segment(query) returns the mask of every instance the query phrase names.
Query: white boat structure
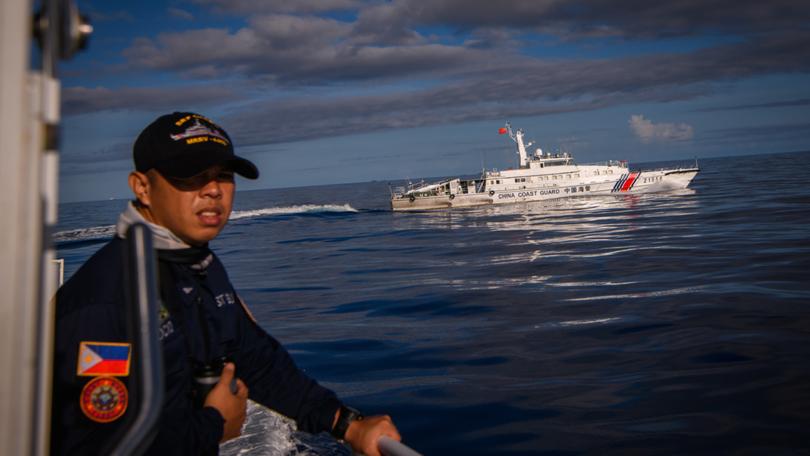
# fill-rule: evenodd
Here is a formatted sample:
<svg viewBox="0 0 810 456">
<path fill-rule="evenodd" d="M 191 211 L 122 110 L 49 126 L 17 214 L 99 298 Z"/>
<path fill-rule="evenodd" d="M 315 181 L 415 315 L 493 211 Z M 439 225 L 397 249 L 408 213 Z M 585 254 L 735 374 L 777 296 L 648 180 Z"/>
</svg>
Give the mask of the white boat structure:
<svg viewBox="0 0 810 456">
<path fill-rule="evenodd" d="M 515 143 L 520 162 L 517 169 L 484 171 L 479 179 L 467 179 L 455 178 L 429 184 L 422 182 L 404 187 L 391 188 L 391 206 L 394 211 L 425 210 L 537 201 L 568 197 L 636 193 L 662 192 L 686 188 L 700 170 L 696 162 L 694 167 L 635 171 L 629 169 L 626 161 L 610 161 L 605 163 L 577 165 L 569 153 L 545 153 L 538 147 L 531 155 L 526 151 L 533 143 L 524 144 L 524 132 L 520 129 L 514 132 L 508 122 L 500 133 L 507 133 Z"/>
</svg>

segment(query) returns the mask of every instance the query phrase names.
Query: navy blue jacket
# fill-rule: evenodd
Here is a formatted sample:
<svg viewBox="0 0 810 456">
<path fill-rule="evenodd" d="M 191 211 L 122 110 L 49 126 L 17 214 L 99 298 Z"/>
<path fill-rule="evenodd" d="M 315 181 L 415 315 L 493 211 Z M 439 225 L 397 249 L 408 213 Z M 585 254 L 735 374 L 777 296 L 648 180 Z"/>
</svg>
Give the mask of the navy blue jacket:
<svg viewBox="0 0 810 456">
<path fill-rule="evenodd" d="M 149 454 L 216 454 L 223 431 L 223 418 L 215 408 L 194 405 L 192 372 L 195 363 L 205 363 L 225 355 L 236 364 L 236 375 L 248 385 L 250 398 L 295 420 L 301 430 L 312 432 L 329 431 L 340 403 L 333 392 L 320 386 L 298 369 L 285 349 L 254 322 L 240 303 L 221 262 L 213 255 L 213 260 L 201 274 L 185 264 L 160 260 L 163 280 L 160 332 L 165 368 L 165 398 L 157 437 L 149 450 Z M 99 454 L 128 415 L 138 408 L 132 403 L 121 418 L 108 423 L 99 423 L 86 417 L 79 406 L 82 389 L 93 377 L 77 376 L 79 346 L 82 341 L 103 342 L 125 342 L 123 274 L 123 240 L 115 238 L 89 259 L 57 293 L 57 302 L 52 419 L 52 453 L 57 454 Z M 130 376 L 117 377 L 129 388 Z M 164 280 L 168 273 L 172 283 Z"/>
</svg>

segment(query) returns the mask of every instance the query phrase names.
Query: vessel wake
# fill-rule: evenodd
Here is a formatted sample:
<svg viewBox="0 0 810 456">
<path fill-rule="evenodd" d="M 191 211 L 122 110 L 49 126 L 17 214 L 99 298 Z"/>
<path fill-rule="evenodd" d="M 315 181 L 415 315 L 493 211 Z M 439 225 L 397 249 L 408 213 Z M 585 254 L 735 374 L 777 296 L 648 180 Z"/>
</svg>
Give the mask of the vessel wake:
<svg viewBox="0 0 810 456">
<path fill-rule="evenodd" d="M 360 212 L 347 203 L 340 205 L 334 204 L 318 205 L 310 204 L 274 207 L 251 210 L 235 211 L 230 215 L 230 220 L 235 220 L 265 216 L 282 215 L 308 214 L 327 213 L 353 213 Z"/>
<path fill-rule="evenodd" d="M 306 214 L 331 213 L 355 213 L 360 212 L 347 203 L 340 205 L 335 204 L 319 205 L 308 204 L 265 208 L 252 210 L 236 211 L 232 212 L 229 221 L 242 220 L 267 216 Z M 110 239 L 115 235 L 115 224 L 89 227 L 60 231 L 54 234 L 53 241 L 59 244 Z"/>
</svg>

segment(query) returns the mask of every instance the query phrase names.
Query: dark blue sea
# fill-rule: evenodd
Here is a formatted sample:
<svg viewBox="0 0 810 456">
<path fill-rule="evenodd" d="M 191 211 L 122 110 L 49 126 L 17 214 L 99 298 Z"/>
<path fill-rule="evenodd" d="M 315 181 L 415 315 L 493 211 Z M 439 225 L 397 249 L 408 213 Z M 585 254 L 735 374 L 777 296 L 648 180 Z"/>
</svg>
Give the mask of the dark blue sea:
<svg viewBox="0 0 810 456">
<path fill-rule="evenodd" d="M 408 445 L 425 454 L 509 455 L 810 454 L 810 152 L 700 160 L 701 171 L 688 190 L 669 193 L 567 199 L 547 202 L 413 213 L 394 213 L 389 210 L 387 182 L 239 192 L 231 222 L 212 246 L 261 325 L 285 344 L 303 369 L 366 414 L 390 413 Z M 68 276 L 112 235 L 112 225 L 127 201 L 62 204 L 57 246 Z M 222 449 L 225 454 L 326 454 L 345 451 L 328 439 L 293 432 L 288 423 L 254 407 L 245 437 Z"/>
</svg>

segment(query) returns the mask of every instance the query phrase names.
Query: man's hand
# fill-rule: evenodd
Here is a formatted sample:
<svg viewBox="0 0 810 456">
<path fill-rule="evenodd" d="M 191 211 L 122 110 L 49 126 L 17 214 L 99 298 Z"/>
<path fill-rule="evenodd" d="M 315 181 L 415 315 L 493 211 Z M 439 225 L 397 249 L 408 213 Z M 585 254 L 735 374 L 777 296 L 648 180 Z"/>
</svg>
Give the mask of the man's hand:
<svg viewBox="0 0 810 456">
<path fill-rule="evenodd" d="M 241 433 L 241 429 L 246 417 L 246 412 L 248 392 L 248 388 L 240 379 L 234 379 L 235 371 L 235 364 L 226 362 L 218 383 L 209 393 L 206 397 L 204 405 L 212 407 L 219 411 L 225 421 L 221 443 L 239 436 Z M 231 388 L 231 384 L 235 380 L 236 390 L 235 394 Z"/>
<path fill-rule="evenodd" d="M 377 416 L 367 417 L 362 420 L 351 422 L 345 434 L 345 440 L 349 443 L 355 451 L 369 456 L 380 456 L 377 441 L 382 436 L 387 436 L 397 441 L 401 441 L 401 437 L 390 417 L 386 416 Z"/>
</svg>

